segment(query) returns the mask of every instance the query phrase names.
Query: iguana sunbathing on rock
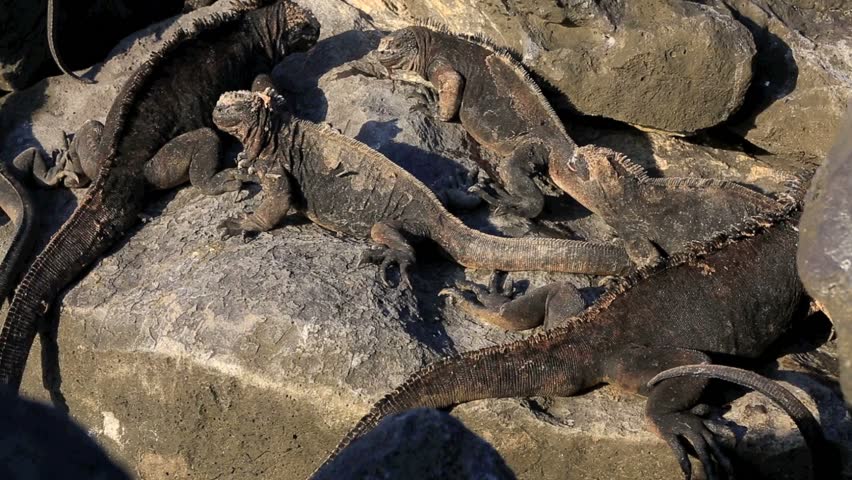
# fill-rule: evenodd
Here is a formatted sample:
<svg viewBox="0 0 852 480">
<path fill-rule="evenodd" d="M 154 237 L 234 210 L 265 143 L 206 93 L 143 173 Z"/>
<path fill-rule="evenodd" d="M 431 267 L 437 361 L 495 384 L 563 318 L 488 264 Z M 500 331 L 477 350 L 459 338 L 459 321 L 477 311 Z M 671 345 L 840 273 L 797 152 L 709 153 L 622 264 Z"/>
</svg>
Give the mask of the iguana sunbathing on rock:
<svg viewBox="0 0 852 480">
<path fill-rule="evenodd" d="M 670 445 L 688 479 L 692 473 L 684 442 L 691 444 L 710 479 L 718 479 L 718 467 L 730 472 L 731 466 L 695 408 L 708 383 L 707 379 L 667 379 L 649 387 L 649 380 L 671 367 L 708 363 L 716 355 L 754 358 L 764 353 L 788 328 L 803 306 L 804 293 L 795 269 L 797 201 L 751 218 L 726 234 L 670 258 L 659 265 L 638 271 L 613 287 L 591 307 L 578 315 L 549 309 L 549 296 L 533 293 L 516 300 L 511 311 L 496 311 L 456 290 L 449 292 L 469 313 L 487 322 L 528 327 L 540 323 L 546 314 L 562 320 L 563 325 L 527 339 L 444 358 L 411 375 L 402 385 L 379 401 L 334 450 L 330 457 L 374 427 L 386 415 L 418 407 L 444 408 L 479 399 L 514 397 L 575 395 L 603 383 L 611 383 L 629 391 L 647 396 L 646 415 L 652 429 Z M 820 429 L 803 405 L 778 396 L 777 386 L 765 379 L 757 384 L 797 420 L 813 456 L 827 456 Z M 813 465 L 829 475 L 834 464 L 816 458 Z M 742 382 L 744 377 L 726 378 Z M 701 369 L 713 371 L 712 365 Z"/>
<path fill-rule="evenodd" d="M 452 33 L 441 27 L 416 26 L 399 30 L 383 38 L 374 54 L 377 61 L 390 71 L 398 70 L 415 72 L 432 83 L 438 91 L 437 117 L 446 122 L 458 116 L 462 125 L 475 140 L 503 158 L 496 164 L 484 164 L 484 168 L 501 187 L 496 198 L 480 190 L 486 201 L 525 217 L 538 216 L 544 204 L 544 197 L 531 177 L 538 172 L 545 172 L 556 185 L 613 227 L 624 241 L 630 258 L 640 266 L 655 262 L 664 253 L 676 251 L 687 242 L 701 238 L 753 213 L 752 207 L 761 203 L 760 195 L 730 182 L 693 179 L 652 179 L 638 166 L 610 150 L 593 147 L 578 148 L 566 132 L 560 120 L 524 67 L 508 51 L 496 47 L 483 38 Z"/>
<path fill-rule="evenodd" d="M 230 13 L 199 21 L 191 32 L 181 31 L 128 79 L 111 107 L 99 139 L 88 138 L 89 133 L 79 136 L 84 145 L 97 145 L 95 158 L 87 164 L 95 166 L 94 182 L 76 209 L 30 266 L 16 292 L 0 335 L 0 381 L 18 389 L 39 320 L 59 292 L 137 222 L 148 190 L 172 188 L 188 181 L 210 195 L 234 190 L 241 186 L 234 169 L 218 172 L 219 140 L 211 125 L 211 114 L 218 98 L 223 92 L 247 86 L 257 74 L 268 71 L 288 53 L 307 50 L 319 37 L 319 24 L 310 12 L 289 1 L 281 0 L 251 11 L 244 5 Z M 98 128 L 90 128 L 86 131 L 96 136 Z"/>
<path fill-rule="evenodd" d="M 376 151 L 328 127 L 290 117 L 283 105 L 284 100 L 270 87 L 261 92 L 231 92 L 222 96 L 213 114 L 213 120 L 218 128 L 235 136 L 245 147 L 245 158 L 241 163 L 250 168 L 265 192 L 265 197 L 256 212 L 241 219 L 226 221 L 224 227 L 229 235 L 249 231 L 266 231 L 276 226 L 293 207 L 324 228 L 360 237 L 369 236 L 382 247 L 369 253 L 366 259 L 382 262 L 383 268 L 390 263 L 398 264 L 403 282 L 407 282 L 407 268 L 416 260 L 409 239 L 424 237 L 434 240 L 457 262 L 467 267 L 506 270 L 540 270 L 587 273 L 624 273 L 630 266 L 625 251 L 612 246 L 578 241 L 544 238 L 502 238 L 472 230 L 446 211 L 434 194 L 416 178 Z"/>
</svg>

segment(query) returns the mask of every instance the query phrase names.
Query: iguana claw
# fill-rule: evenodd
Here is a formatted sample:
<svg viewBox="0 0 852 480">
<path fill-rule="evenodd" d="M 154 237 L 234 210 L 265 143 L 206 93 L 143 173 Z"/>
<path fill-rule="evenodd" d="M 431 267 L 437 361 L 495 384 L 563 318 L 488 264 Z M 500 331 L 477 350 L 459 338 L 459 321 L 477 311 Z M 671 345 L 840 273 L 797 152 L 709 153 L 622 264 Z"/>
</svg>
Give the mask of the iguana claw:
<svg viewBox="0 0 852 480">
<path fill-rule="evenodd" d="M 414 263 L 415 259 L 411 253 L 384 247 L 368 249 L 362 253 L 357 266 L 359 267 L 368 263 L 375 264 L 379 264 L 380 274 L 383 283 L 388 287 L 392 286 L 387 274 L 388 268 L 393 264 L 397 264 L 399 271 L 399 279 L 398 286 L 409 289 L 412 288 L 409 273 L 410 266 Z"/>
</svg>

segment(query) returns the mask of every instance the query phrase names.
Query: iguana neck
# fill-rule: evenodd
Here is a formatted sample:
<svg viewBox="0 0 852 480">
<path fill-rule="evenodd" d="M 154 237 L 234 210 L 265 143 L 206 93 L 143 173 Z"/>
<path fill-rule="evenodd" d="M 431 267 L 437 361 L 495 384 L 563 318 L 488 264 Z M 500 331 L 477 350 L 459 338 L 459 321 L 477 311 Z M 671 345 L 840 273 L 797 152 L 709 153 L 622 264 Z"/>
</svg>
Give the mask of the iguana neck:
<svg viewBox="0 0 852 480">
<path fill-rule="evenodd" d="M 415 39 L 417 43 L 417 55 L 414 55 L 410 64 L 406 68 L 416 73 L 425 79 L 428 79 L 428 68 L 435 56 L 434 49 L 434 43 L 433 32 L 425 28 L 420 28 L 415 31 Z"/>
</svg>

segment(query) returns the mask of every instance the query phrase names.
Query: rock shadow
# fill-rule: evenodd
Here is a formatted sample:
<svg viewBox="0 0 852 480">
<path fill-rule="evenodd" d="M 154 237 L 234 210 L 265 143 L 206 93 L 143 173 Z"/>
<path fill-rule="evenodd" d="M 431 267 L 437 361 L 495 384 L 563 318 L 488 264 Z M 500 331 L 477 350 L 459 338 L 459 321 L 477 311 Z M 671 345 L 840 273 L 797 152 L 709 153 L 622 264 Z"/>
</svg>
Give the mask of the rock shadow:
<svg viewBox="0 0 852 480">
<path fill-rule="evenodd" d="M 322 122 L 326 117 L 328 109 L 328 102 L 324 93 L 318 86 L 320 78 L 336 67 L 363 57 L 377 46 L 382 33 L 378 31 L 364 31 L 350 30 L 320 41 L 312 48 L 306 52 L 289 55 L 274 68 L 272 75 L 275 83 L 285 96 L 293 111 L 301 118 L 315 122 Z"/>
</svg>

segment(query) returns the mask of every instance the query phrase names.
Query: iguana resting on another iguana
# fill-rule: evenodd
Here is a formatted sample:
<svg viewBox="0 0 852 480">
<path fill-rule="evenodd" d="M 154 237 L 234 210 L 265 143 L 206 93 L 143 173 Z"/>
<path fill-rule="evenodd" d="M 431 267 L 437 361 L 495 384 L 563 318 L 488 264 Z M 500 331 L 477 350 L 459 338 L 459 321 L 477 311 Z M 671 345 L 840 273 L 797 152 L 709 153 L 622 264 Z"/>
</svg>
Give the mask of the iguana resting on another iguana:
<svg viewBox="0 0 852 480">
<path fill-rule="evenodd" d="M 628 276 L 602 296 L 594 305 L 576 317 L 563 311 L 564 325 L 524 340 L 444 358 L 417 372 L 395 390 L 380 400 L 343 440 L 329 458 L 377 424 L 385 416 L 416 407 L 444 408 L 479 399 L 539 396 L 571 396 L 605 382 L 647 396 L 646 415 L 652 429 L 672 447 L 687 478 L 692 470 L 682 440 L 691 444 L 710 479 L 716 478 L 717 465 L 730 471 L 730 465 L 695 408 L 708 383 L 706 379 L 667 379 L 654 386 L 647 386 L 656 374 L 673 367 L 710 362 L 714 354 L 752 358 L 760 355 L 786 331 L 803 306 L 804 293 L 796 272 L 795 253 L 798 236 L 795 224 L 798 217 L 798 202 L 790 201 L 772 211 L 756 216 L 724 235 Z M 535 324 L 547 308 L 547 296 L 533 294 L 513 302 L 526 304 L 501 321 L 507 324 Z M 813 456 L 828 454 L 818 443 L 823 440 L 812 418 L 798 418 Z M 466 311 L 488 321 L 500 315 L 457 291 L 451 293 Z M 807 409 L 774 397 L 791 414 L 800 417 Z M 823 461 L 814 461 L 816 468 L 831 468 Z M 765 380 L 764 390 L 772 392 L 772 385 Z"/>
<path fill-rule="evenodd" d="M 180 33 L 134 73 L 121 90 L 107 117 L 98 146 L 95 164 L 101 167 L 85 198 L 32 264 L 17 289 L 0 336 L 0 381 L 18 389 L 38 321 L 61 290 L 138 221 L 146 190 L 176 187 L 188 180 L 209 194 L 235 190 L 241 185 L 234 168 L 216 174 L 220 141 L 211 126 L 211 113 L 220 94 L 248 85 L 257 74 L 268 71 L 286 54 L 307 49 L 315 43 L 319 34 L 319 25 L 310 12 L 289 1 L 283 0 L 252 11 L 238 10 L 226 15 L 218 15 L 197 24 L 197 31 Z"/>
<path fill-rule="evenodd" d="M 503 189 L 495 198 L 479 190 L 485 200 L 525 217 L 537 217 L 544 204 L 544 196 L 530 177 L 545 170 L 555 184 L 613 227 L 624 241 L 630 258 L 639 266 L 652 263 L 660 257 L 659 247 L 665 252 L 677 251 L 686 241 L 702 238 L 698 233 L 714 232 L 753 213 L 750 209 L 761 202 L 760 195 L 730 182 L 692 179 L 652 179 L 637 165 L 610 150 L 588 147 L 578 149 L 556 114 L 524 67 L 508 51 L 496 47 L 484 38 L 452 33 L 440 26 L 416 26 L 399 30 L 383 38 L 374 54 L 377 61 L 389 71 L 399 70 L 415 72 L 432 83 L 438 91 L 437 117 L 446 122 L 457 116 L 465 129 L 475 140 L 503 157 L 496 165 L 484 164 L 484 168 Z"/>
<path fill-rule="evenodd" d="M 244 145 L 246 159 L 240 162 L 254 172 L 266 195 L 256 212 L 241 219 L 227 221 L 223 224 L 228 234 L 250 231 L 264 231 L 275 227 L 293 206 L 315 223 L 330 230 L 363 237 L 369 236 L 382 247 L 371 252 L 366 259 L 382 262 L 383 268 L 392 262 L 399 266 L 403 283 L 407 283 L 407 269 L 415 260 L 409 238 L 425 237 L 434 240 L 457 262 L 467 267 L 506 270 L 540 270 L 587 273 L 623 273 L 631 266 L 623 250 L 611 246 L 578 241 L 546 238 L 502 238 L 475 231 L 447 212 L 433 193 L 417 179 L 375 150 L 328 127 L 291 118 L 283 105 L 284 101 L 271 87 L 261 92 L 230 92 L 222 96 L 213 114 L 213 120 L 218 128 L 235 136 Z"/>
</svg>

